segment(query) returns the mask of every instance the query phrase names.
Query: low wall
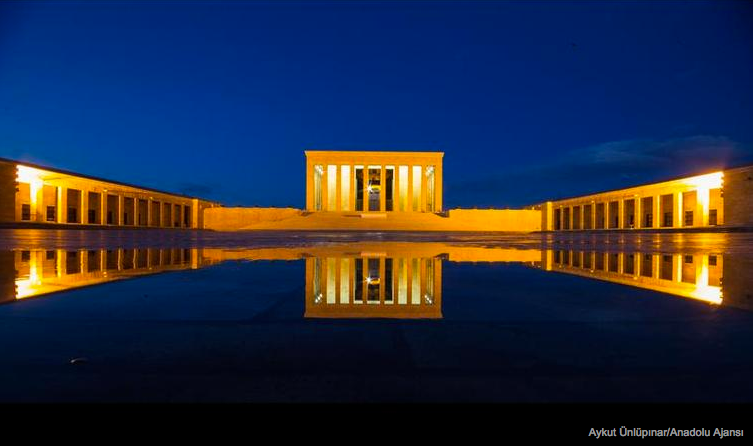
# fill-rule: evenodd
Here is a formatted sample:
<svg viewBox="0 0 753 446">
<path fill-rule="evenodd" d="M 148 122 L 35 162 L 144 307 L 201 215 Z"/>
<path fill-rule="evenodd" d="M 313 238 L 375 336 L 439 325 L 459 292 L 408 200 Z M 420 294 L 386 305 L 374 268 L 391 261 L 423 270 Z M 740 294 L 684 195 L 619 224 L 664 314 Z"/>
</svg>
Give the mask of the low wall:
<svg viewBox="0 0 753 446">
<path fill-rule="evenodd" d="M 364 214 L 376 218 L 362 218 L 360 213 L 348 212 L 323 212 L 305 213 L 301 210 L 292 208 L 228 208 L 220 207 L 204 209 L 204 229 L 224 231 L 245 230 L 384 230 L 407 231 L 475 231 L 528 232 L 539 231 L 541 227 L 541 210 L 496 210 L 454 209 L 449 211 L 446 217 L 430 213 L 413 213 L 399 212 Z"/>
<path fill-rule="evenodd" d="M 277 221 L 301 215 L 303 211 L 293 208 L 256 208 L 234 207 L 217 207 L 204 209 L 203 221 L 205 229 L 218 230 L 237 230 L 257 223 Z"/>
<path fill-rule="evenodd" d="M 541 230 L 542 219 L 540 210 L 517 210 L 507 209 L 503 210 L 487 209 L 453 209 L 448 212 L 450 224 L 458 230 L 481 231 L 532 232 Z"/>
</svg>

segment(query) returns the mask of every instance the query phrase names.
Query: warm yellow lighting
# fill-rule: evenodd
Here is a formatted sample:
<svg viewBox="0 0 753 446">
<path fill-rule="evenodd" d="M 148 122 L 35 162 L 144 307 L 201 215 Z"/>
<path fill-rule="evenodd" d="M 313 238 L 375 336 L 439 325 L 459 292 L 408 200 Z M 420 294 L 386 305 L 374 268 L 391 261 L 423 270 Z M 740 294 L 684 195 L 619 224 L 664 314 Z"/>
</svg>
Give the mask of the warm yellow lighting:
<svg viewBox="0 0 753 446">
<path fill-rule="evenodd" d="M 705 285 L 705 286 L 700 285 L 689 294 L 691 298 L 708 302 L 712 304 L 721 305 L 722 303 L 722 292 L 720 287 L 710 286 Z"/>
<path fill-rule="evenodd" d="M 35 252 L 29 257 L 29 271 L 28 278 L 22 279 L 17 279 L 15 282 L 17 290 L 16 293 L 16 299 L 21 299 L 39 294 L 40 292 L 39 288 L 42 284 L 39 274 L 37 264 L 37 257 Z"/>
<path fill-rule="evenodd" d="M 29 201 L 32 208 L 32 213 L 36 212 L 36 208 L 38 201 L 38 195 L 43 186 L 43 181 L 42 179 L 43 171 L 28 166 L 18 165 L 17 168 L 17 181 L 20 183 L 26 183 L 30 185 L 30 194 Z"/>
<path fill-rule="evenodd" d="M 707 189 L 721 188 L 723 181 L 723 172 L 720 171 L 709 174 L 692 177 L 682 180 L 682 182 L 690 186 L 694 186 L 700 189 L 702 188 Z"/>
<path fill-rule="evenodd" d="M 721 287 L 708 285 L 709 279 L 709 267 L 708 256 L 703 256 L 701 259 L 701 266 L 699 274 L 696 281 L 696 289 L 691 292 L 691 297 L 697 299 L 707 301 L 707 302 L 720 305 L 722 302 L 722 294 Z"/>
<path fill-rule="evenodd" d="M 32 183 L 33 181 L 37 181 L 41 182 L 42 178 L 43 171 L 38 169 L 21 165 L 17 165 L 17 181 L 21 183 Z"/>
<path fill-rule="evenodd" d="M 716 172 L 710 174 L 702 175 L 685 179 L 683 182 L 688 185 L 696 188 L 696 193 L 697 201 L 701 208 L 701 224 L 705 225 L 708 224 L 709 205 L 710 197 L 710 189 L 714 189 L 721 188 L 723 183 L 723 172 Z"/>
</svg>

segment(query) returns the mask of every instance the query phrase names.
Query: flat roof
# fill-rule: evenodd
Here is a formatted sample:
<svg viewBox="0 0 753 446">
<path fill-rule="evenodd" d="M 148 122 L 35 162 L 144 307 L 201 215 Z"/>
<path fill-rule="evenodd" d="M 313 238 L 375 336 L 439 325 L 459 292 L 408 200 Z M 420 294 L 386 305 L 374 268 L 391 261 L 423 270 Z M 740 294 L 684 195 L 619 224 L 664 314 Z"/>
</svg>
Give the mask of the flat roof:
<svg viewBox="0 0 753 446">
<path fill-rule="evenodd" d="M 148 187 L 145 187 L 120 181 L 116 181 L 94 176 L 69 171 L 62 169 L 45 166 L 33 163 L 0 157 L 0 162 L 3 162 L 23 165 L 29 167 L 82 178 L 124 186 L 162 194 L 171 195 L 185 198 L 200 199 L 203 201 L 211 201 L 200 198 L 179 193 L 170 192 Z"/>
<path fill-rule="evenodd" d="M 307 150 L 303 152 L 308 156 L 310 154 L 320 154 L 325 155 L 329 154 L 336 155 L 351 154 L 385 156 L 436 156 L 443 157 L 444 152 L 432 151 L 357 151 L 341 150 L 343 151 L 323 150 Z"/>
</svg>

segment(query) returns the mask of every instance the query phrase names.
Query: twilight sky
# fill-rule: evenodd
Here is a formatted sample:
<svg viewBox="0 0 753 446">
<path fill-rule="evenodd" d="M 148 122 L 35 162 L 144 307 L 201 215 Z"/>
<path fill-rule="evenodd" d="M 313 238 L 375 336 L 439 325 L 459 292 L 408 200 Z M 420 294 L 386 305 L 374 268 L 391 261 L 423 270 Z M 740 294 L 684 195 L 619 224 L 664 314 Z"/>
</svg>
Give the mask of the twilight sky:
<svg viewBox="0 0 753 446">
<path fill-rule="evenodd" d="M 450 2 L 408 1 L 254 2 L 148 1 L 0 2 L 0 156 L 217 200 L 229 205 L 305 206 L 305 150 L 425 150 L 445 152 L 445 207 L 515 206 L 699 172 L 719 166 L 753 163 L 753 2 Z"/>
</svg>

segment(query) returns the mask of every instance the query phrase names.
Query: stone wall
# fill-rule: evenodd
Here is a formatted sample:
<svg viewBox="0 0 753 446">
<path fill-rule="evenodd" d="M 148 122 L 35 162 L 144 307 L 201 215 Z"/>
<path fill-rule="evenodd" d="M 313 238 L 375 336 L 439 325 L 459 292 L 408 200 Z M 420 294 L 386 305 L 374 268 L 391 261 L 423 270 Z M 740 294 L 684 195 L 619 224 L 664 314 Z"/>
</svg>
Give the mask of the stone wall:
<svg viewBox="0 0 753 446">
<path fill-rule="evenodd" d="M 16 186 L 16 164 L 0 161 L 0 222 L 11 222 L 15 221 L 15 216 L 16 208 L 15 204 Z"/>
<path fill-rule="evenodd" d="M 450 224 L 457 230 L 478 231 L 532 232 L 540 231 L 542 222 L 541 211 L 532 209 L 520 210 L 504 209 L 506 210 L 486 209 L 453 209 L 448 212 Z"/>
<path fill-rule="evenodd" d="M 724 226 L 733 227 L 753 227 L 753 165 L 741 168 L 726 170 L 724 173 L 723 194 L 724 218 Z"/>
<path fill-rule="evenodd" d="M 390 213 L 359 213 L 323 212 L 305 213 L 299 209 L 285 208 L 220 208 L 208 208 L 204 212 L 204 228 L 222 231 L 245 230 L 374 230 L 397 231 L 482 231 L 527 232 L 539 231 L 541 227 L 541 210 L 501 210 L 453 209 L 444 217 L 431 213 L 394 212 Z"/>
<path fill-rule="evenodd" d="M 203 228 L 214 230 L 235 230 L 242 229 L 248 226 L 262 222 L 269 222 L 278 221 L 303 214 L 301 210 L 292 208 L 253 208 L 231 207 L 214 207 L 204 209 L 203 216 Z"/>
<path fill-rule="evenodd" d="M 725 254 L 723 257 L 723 282 L 722 286 L 723 296 L 723 305 L 727 305 L 748 310 L 753 310 L 753 279 L 750 274 L 753 269 L 753 259 L 743 254 Z"/>
</svg>

